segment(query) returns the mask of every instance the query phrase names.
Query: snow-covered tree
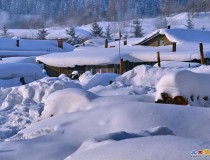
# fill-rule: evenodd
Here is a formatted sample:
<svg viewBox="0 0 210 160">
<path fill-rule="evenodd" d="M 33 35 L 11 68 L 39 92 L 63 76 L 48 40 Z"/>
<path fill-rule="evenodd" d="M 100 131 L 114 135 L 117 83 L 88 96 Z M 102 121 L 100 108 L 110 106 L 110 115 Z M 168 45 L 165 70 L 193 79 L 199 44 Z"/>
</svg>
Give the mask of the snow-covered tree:
<svg viewBox="0 0 210 160">
<path fill-rule="evenodd" d="M 92 23 L 91 29 L 92 35 L 92 36 L 97 37 L 102 37 L 103 33 L 103 29 L 102 26 L 101 26 L 96 22 Z"/>
<path fill-rule="evenodd" d="M 80 43 L 81 40 L 80 40 L 79 36 L 76 36 L 75 28 L 73 27 L 69 27 L 69 28 L 65 30 L 67 35 L 71 36 L 70 37 L 67 41 L 67 43 L 72 44 L 70 45 L 74 45 Z"/>
<path fill-rule="evenodd" d="M 45 28 L 41 28 L 43 29 L 39 29 L 37 35 L 37 39 L 41 40 L 45 40 L 47 35 L 49 34 Z"/>
<path fill-rule="evenodd" d="M 111 39 L 112 31 L 111 25 L 108 25 L 105 29 L 105 36 L 107 39 Z"/>
<path fill-rule="evenodd" d="M 185 26 L 189 29 L 193 29 L 194 28 L 193 19 L 191 15 L 189 13 L 188 15 L 187 24 Z"/>
<path fill-rule="evenodd" d="M 133 21 L 133 33 L 134 37 L 138 38 L 136 37 L 142 37 L 143 35 L 143 31 L 141 23 L 138 19 L 137 19 Z"/>
<path fill-rule="evenodd" d="M 9 35 L 8 30 L 6 25 L 4 24 L 2 28 L 1 27 L 2 34 L 1 32 L 1 37 L 9 37 Z"/>
</svg>

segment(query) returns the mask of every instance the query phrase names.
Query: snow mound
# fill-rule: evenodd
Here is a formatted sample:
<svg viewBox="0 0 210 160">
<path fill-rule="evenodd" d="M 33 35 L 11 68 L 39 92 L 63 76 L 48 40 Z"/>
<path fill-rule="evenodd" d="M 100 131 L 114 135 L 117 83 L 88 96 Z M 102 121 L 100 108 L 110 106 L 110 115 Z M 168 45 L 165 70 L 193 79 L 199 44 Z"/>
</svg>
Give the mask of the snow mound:
<svg viewBox="0 0 210 160">
<path fill-rule="evenodd" d="M 94 75 L 91 76 L 91 74 L 87 72 L 83 75 L 80 76 L 83 76 L 78 79 L 83 83 L 80 84 L 83 84 L 83 88 L 87 90 L 89 89 L 100 85 L 101 86 L 106 86 L 110 84 L 110 82 L 112 82 L 116 80 L 116 78 L 120 75 L 113 73 L 98 73 Z"/>
<path fill-rule="evenodd" d="M 92 99 L 96 98 L 96 95 L 93 94 L 87 91 L 86 91 L 79 89 L 71 88 L 67 88 L 69 89 L 65 89 L 57 91 L 51 94 L 47 99 L 45 104 L 46 104 L 43 112 L 42 113 L 42 118 L 46 118 L 55 115 L 59 115 L 65 113 L 69 113 L 78 111 L 82 110 L 86 110 L 89 109 L 88 105 L 91 101 Z"/>
<path fill-rule="evenodd" d="M 10 88 L 0 88 L 0 119 L 1 123 L 0 128 L 0 139 L 4 139 L 12 136 L 22 129 L 39 119 L 40 114 L 43 110 L 44 104 L 48 96 L 54 92 L 66 88 L 81 88 L 81 86 L 65 76 L 63 76 L 56 78 L 52 78 L 46 77 L 28 84 L 22 86 Z"/>
<path fill-rule="evenodd" d="M 199 106 L 210 107 L 210 103 L 209 99 L 210 95 L 209 91 L 210 89 L 209 85 L 210 79 L 210 74 L 194 73 L 190 71 L 184 70 L 178 72 L 167 74 L 161 78 L 156 87 L 157 91 L 156 100 L 161 99 L 161 93 L 166 93 L 170 95 L 172 97 L 178 96 L 182 96 L 186 98 L 188 100 L 189 104 Z"/>
<path fill-rule="evenodd" d="M 140 65 L 129 71 L 125 73 L 119 77 L 118 76 L 117 81 L 121 83 L 125 86 L 130 85 L 137 86 L 141 86 L 154 87 L 158 82 L 161 77 L 165 74 L 170 72 L 174 70 L 178 70 L 175 68 L 160 68 L 154 67 L 147 65 Z"/>
</svg>

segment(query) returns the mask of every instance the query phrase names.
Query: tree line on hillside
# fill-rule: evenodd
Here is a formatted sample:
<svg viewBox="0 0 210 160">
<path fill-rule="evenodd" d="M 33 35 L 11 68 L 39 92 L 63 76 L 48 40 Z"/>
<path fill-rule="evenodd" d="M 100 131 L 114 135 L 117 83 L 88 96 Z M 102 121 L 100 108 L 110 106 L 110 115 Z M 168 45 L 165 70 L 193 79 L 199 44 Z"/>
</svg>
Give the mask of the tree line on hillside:
<svg viewBox="0 0 210 160">
<path fill-rule="evenodd" d="M 78 25 L 91 23 L 95 21 L 121 21 L 131 19 L 141 18 L 146 17 L 152 17 L 160 15 L 165 16 L 173 13 L 177 13 L 187 11 L 191 12 L 210 11 L 210 1 L 204 0 L 139 0 L 52 0 L 35 0 L 23 0 L 25 1 L 17 0 L 0 0 L 0 10 L 4 11 L 9 13 L 9 20 L 6 25 L 10 27 L 23 28 L 40 28 L 45 25 L 50 26 L 55 24 L 64 25 Z"/>
</svg>

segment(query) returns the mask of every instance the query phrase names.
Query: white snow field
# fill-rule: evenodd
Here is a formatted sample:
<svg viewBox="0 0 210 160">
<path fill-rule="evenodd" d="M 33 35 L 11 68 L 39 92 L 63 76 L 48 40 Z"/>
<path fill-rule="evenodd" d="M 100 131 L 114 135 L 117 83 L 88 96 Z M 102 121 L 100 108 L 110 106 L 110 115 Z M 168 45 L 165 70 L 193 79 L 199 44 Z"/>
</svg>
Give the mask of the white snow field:
<svg viewBox="0 0 210 160">
<path fill-rule="evenodd" d="M 150 160 L 157 159 L 163 160 L 192 159 L 194 151 L 208 149 L 210 145 L 210 138 L 209 134 L 210 130 L 208 122 L 209 120 L 210 109 L 202 107 L 159 104 L 155 104 L 156 86 L 164 75 L 169 77 L 172 72 L 182 73 L 195 72 L 191 74 L 210 74 L 210 66 L 202 66 L 193 68 L 177 67 L 162 68 L 142 65 L 120 76 L 115 76 L 116 80 L 110 85 L 101 86 L 100 78 L 96 79 L 95 77 L 102 76 L 104 80 L 110 78 L 109 74 L 100 74 L 92 75 L 88 72 L 81 76 L 78 81 L 73 81 L 64 75 L 57 78 L 46 77 L 40 80 L 22 86 L 10 88 L 2 88 L 0 93 L 1 97 L 1 108 L 0 115 L 1 121 L 0 134 L 2 142 L 0 142 L 0 156 L 2 160 L 15 159 L 17 158 L 22 160 L 49 159 L 55 160 L 62 159 L 92 160 L 105 159 L 146 159 Z M 85 86 L 89 83 L 94 85 L 86 91 Z M 210 158 L 209 155 L 200 155 L 204 158 Z"/>
</svg>

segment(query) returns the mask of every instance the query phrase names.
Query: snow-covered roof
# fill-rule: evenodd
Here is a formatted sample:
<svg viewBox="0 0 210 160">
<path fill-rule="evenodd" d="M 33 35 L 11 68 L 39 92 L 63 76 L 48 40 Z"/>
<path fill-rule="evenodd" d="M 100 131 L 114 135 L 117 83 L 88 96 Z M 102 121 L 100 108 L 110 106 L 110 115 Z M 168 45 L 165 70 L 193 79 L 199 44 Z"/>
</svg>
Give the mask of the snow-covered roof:
<svg viewBox="0 0 210 160">
<path fill-rule="evenodd" d="M 180 44 L 188 42 L 198 43 L 201 42 L 206 43 L 210 43 L 210 31 L 195 30 L 191 29 L 159 29 L 146 36 L 140 41 L 137 43 L 135 44 L 140 44 L 144 41 L 154 36 L 159 34 L 164 35 L 170 40 L 168 41 L 174 42 L 178 42 L 176 43 Z"/>
<path fill-rule="evenodd" d="M 98 65 L 115 64 L 119 64 L 119 49 L 117 46 L 113 48 L 105 48 L 99 47 L 95 48 L 91 48 L 84 50 L 78 50 L 71 52 L 50 54 L 42 56 L 37 57 L 36 60 L 40 61 L 46 64 L 51 66 L 62 67 L 73 67 L 77 65 Z M 157 51 L 159 51 L 161 55 L 161 61 L 165 60 L 186 61 L 191 61 L 195 59 L 200 59 L 199 45 L 194 43 L 188 43 L 186 44 L 177 44 L 177 52 L 172 52 L 172 47 L 170 46 L 151 47 L 145 46 L 121 46 L 121 56 L 124 60 L 128 60 L 131 62 L 157 62 Z M 210 57 L 210 48 L 208 45 L 204 45 L 205 58 Z"/>
<path fill-rule="evenodd" d="M 16 46 L 16 39 L 2 38 L 0 38 L 0 56 L 5 57 L 10 56 L 33 56 L 47 54 L 47 50 L 49 52 L 64 52 L 71 51 L 75 48 L 69 44 L 68 44 L 65 42 L 63 42 L 63 48 L 59 48 L 58 46 L 58 42 L 57 41 L 49 40 L 38 40 L 20 39 L 19 42 L 19 47 Z"/>
</svg>

